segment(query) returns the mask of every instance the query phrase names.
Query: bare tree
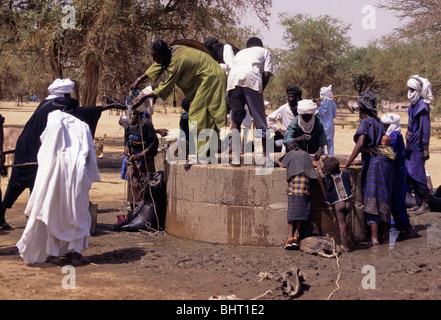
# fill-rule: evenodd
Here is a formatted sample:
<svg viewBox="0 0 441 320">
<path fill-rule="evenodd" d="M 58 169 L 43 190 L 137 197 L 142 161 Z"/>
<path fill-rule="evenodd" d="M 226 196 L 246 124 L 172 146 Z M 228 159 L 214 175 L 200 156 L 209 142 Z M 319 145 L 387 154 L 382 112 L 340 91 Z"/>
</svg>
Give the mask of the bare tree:
<svg viewBox="0 0 441 320">
<path fill-rule="evenodd" d="M 441 40 L 441 0 L 386 0 L 378 6 L 381 8 L 389 10 L 394 12 L 399 19 L 402 25 L 396 29 L 396 35 L 402 38 L 408 38 L 417 35 L 423 34 L 429 37 L 434 37 L 437 41 Z"/>
</svg>

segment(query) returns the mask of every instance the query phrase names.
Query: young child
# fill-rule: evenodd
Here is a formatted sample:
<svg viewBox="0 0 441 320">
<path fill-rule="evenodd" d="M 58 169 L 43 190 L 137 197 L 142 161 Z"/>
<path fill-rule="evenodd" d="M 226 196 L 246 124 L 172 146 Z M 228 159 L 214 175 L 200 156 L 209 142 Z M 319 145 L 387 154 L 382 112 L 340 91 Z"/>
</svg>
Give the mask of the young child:
<svg viewBox="0 0 441 320">
<path fill-rule="evenodd" d="M 346 223 L 346 217 L 352 208 L 352 204 L 351 200 L 352 194 L 349 171 L 340 171 L 340 163 L 338 159 L 334 157 L 327 157 L 322 160 L 323 164 L 323 168 L 319 163 L 318 168 L 320 177 L 325 179 L 326 195 L 325 201 L 331 205 L 339 225 L 340 236 L 342 244 L 341 246 L 342 252 L 348 252 L 349 248 L 348 246 L 349 242 L 348 227 Z"/>
<path fill-rule="evenodd" d="M 286 147 L 288 152 L 281 160 L 282 166 L 286 168 L 287 179 L 288 183 L 288 203 L 287 218 L 289 230 L 288 239 L 285 244 L 284 248 L 288 250 L 295 250 L 299 249 L 299 241 L 303 236 L 302 228 L 310 219 L 310 208 L 311 204 L 310 193 L 310 179 L 318 179 L 317 175 L 313 165 L 311 156 L 306 152 L 300 149 L 294 141 Z"/>
<path fill-rule="evenodd" d="M 390 136 L 386 135 L 383 135 L 381 141 L 381 146 L 385 147 L 390 146 L 392 140 Z"/>
</svg>

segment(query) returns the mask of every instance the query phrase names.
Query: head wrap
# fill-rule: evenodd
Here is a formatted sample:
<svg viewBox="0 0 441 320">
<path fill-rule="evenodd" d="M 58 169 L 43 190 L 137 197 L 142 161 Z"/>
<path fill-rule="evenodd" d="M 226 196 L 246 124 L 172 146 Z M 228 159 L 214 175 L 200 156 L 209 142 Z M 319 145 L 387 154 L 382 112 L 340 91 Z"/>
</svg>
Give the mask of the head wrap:
<svg viewBox="0 0 441 320">
<path fill-rule="evenodd" d="M 387 135 L 389 136 L 392 132 L 396 131 L 401 132 L 401 127 L 400 122 L 401 118 L 399 115 L 391 113 L 387 113 L 389 114 L 384 114 L 381 119 L 381 122 L 384 124 L 389 125 L 386 134 Z"/>
<path fill-rule="evenodd" d="M 314 116 L 317 112 L 317 105 L 311 100 L 301 100 L 298 104 L 297 111 L 299 115 L 298 118 L 298 123 L 300 127 L 304 132 L 305 133 L 309 133 L 313 130 L 315 123 L 315 116 Z M 305 121 L 302 116 L 302 115 L 306 114 L 310 114 L 313 115 L 310 121 L 308 122 Z"/>
<path fill-rule="evenodd" d="M 69 94 L 73 92 L 73 89 L 75 85 L 75 83 L 69 79 L 56 79 L 48 88 L 48 90 L 50 94 L 46 99 L 47 100 L 52 100 L 59 97 L 64 97 L 65 94 Z"/>
<path fill-rule="evenodd" d="M 322 87 L 320 91 L 320 97 L 325 99 L 332 100 L 334 99 L 330 97 L 334 96 L 333 95 L 332 89 L 332 85 L 331 85 L 327 87 Z"/>
<path fill-rule="evenodd" d="M 224 44 L 220 43 L 217 38 L 213 37 L 209 37 L 205 39 L 204 43 L 205 47 L 210 50 L 211 53 L 213 58 L 219 63 L 225 63 L 224 60 L 223 56 Z"/>
<path fill-rule="evenodd" d="M 411 76 L 407 83 L 408 87 L 414 89 L 415 91 L 411 93 L 409 90 L 408 97 L 411 101 L 413 105 L 414 104 L 421 98 L 423 98 L 425 103 L 430 104 L 434 99 L 431 88 L 431 84 L 428 80 L 428 79 L 421 77 L 418 75 L 413 75 L 415 76 Z"/>
<path fill-rule="evenodd" d="M 261 39 L 257 37 L 252 37 L 247 40 L 246 45 L 247 48 L 254 47 L 254 46 L 263 47 L 263 43 Z"/>
<path fill-rule="evenodd" d="M 159 56 L 162 69 L 166 69 L 169 65 L 171 60 L 172 55 L 171 50 L 165 41 L 161 40 L 157 40 L 153 43 L 151 48 L 157 52 Z"/>
<path fill-rule="evenodd" d="M 301 99 L 302 97 L 302 92 L 300 88 L 294 85 L 291 85 L 286 88 L 286 94 L 293 94 Z"/>
<path fill-rule="evenodd" d="M 317 104 L 315 103 L 311 100 L 303 100 L 298 103 L 298 107 L 297 109 L 299 114 L 311 114 L 315 115 L 317 112 Z"/>
<path fill-rule="evenodd" d="M 186 98 L 184 98 L 181 103 L 181 105 L 182 109 L 183 109 L 187 112 L 189 111 L 191 102 L 193 102 L 190 99 Z"/>
<path fill-rule="evenodd" d="M 375 119 L 379 120 L 378 118 L 376 104 L 376 97 L 374 93 L 370 91 L 368 91 L 361 94 L 357 102 L 358 105 L 361 111 L 365 114 Z"/>
</svg>

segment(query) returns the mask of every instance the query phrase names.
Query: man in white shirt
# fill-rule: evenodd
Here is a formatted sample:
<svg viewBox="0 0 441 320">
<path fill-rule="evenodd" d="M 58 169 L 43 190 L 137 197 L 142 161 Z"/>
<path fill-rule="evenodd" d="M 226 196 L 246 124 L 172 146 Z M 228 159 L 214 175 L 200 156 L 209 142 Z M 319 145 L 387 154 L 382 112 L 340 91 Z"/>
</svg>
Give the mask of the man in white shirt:
<svg viewBox="0 0 441 320">
<path fill-rule="evenodd" d="M 261 129 L 256 132 L 255 137 L 262 139 L 263 151 L 266 156 L 266 135 L 267 125 L 263 92 L 273 73 L 273 63 L 270 51 L 264 48 L 261 39 L 253 37 L 247 41 L 246 48 L 238 52 L 236 55 L 228 77 L 227 88 L 227 97 L 232 110 L 232 130 L 236 129 L 240 131 L 241 124 L 246 115 L 245 106 L 247 104 L 254 121 L 254 125 L 256 129 Z"/>
<path fill-rule="evenodd" d="M 286 152 L 286 148 L 283 144 L 283 139 L 285 135 L 286 130 L 290 124 L 298 114 L 297 111 L 298 102 L 302 100 L 302 92 L 300 88 L 294 85 L 291 85 L 286 88 L 286 92 L 288 97 L 288 102 L 280 107 L 269 115 L 267 117 L 267 122 L 268 128 L 274 130 L 275 134 L 275 145 L 274 152 Z"/>
</svg>

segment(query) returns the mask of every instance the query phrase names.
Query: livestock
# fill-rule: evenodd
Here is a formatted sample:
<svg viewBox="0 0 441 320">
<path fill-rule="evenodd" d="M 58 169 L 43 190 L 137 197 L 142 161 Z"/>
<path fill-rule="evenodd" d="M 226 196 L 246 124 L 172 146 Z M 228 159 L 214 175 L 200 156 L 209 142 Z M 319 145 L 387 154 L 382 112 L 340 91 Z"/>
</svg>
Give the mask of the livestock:
<svg viewBox="0 0 441 320">
<path fill-rule="evenodd" d="M 10 127 L 7 127 L 3 129 L 4 140 L 3 138 L 3 151 L 15 150 L 16 146 L 16 143 L 18 138 L 22 132 L 22 129 Z M 5 157 L 5 165 L 12 165 L 14 156 L 13 154 L 6 154 Z"/>
<path fill-rule="evenodd" d="M 106 137 L 106 134 L 104 134 L 101 138 L 97 138 L 97 137 L 94 138 L 95 146 L 95 151 L 97 158 L 102 159 L 104 155 L 103 153 L 104 143 L 103 143 Z"/>
<path fill-rule="evenodd" d="M 15 150 L 17 140 L 23 130 L 18 128 L 8 127 L 3 129 L 4 138 L 3 143 L 3 151 Z M 103 141 L 107 138 L 105 133 L 101 138 L 94 137 L 95 147 L 95 151 L 97 158 L 102 159 L 104 155 L 103 152 L 104 145 Z M 14 156 L 13 153 L 5 154 L 5 165 L 13 165 L 13 160 Z"/>
</svg>

